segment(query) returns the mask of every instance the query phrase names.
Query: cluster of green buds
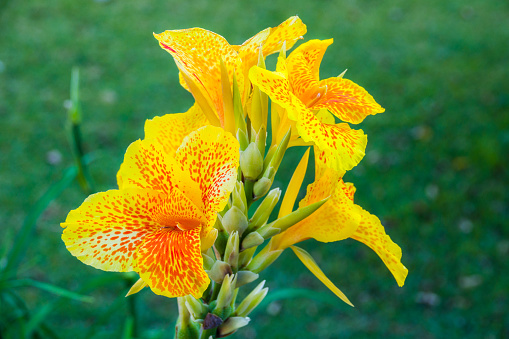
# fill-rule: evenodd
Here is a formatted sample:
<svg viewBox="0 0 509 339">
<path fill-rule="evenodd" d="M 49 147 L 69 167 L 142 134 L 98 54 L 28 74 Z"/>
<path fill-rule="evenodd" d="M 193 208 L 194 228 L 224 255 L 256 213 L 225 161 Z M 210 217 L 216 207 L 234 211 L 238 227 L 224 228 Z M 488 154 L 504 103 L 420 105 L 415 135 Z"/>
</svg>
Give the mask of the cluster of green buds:
<svg viewBox="0 0 509 339">
<path fill-rule="evenodd" d="M 239 302 L 237 298 L 241 287 L 257 280 L 261 272 L 277 259 L 283 250 L 271 248 L 270 239 L 309 216 L 327 201 L 326 199 L 297 210 L 270 222 L 270 218 L 281 197 L 281 188 L 271 188 L 289 143 L 291 132 L 290 128 L 278 144 L 274 144 L 266 151 L 268 110 L 268 96 L 257 88 L 253 88 L 251 107 L 242 107 L 239 95 L 238 84 L 233 77 L 233 95 L 224 95 L 223 102 L 233 102 L 228 106 L 234 118 L 229 121 L 235 121 L 233 128 L 240 145 L 240 164 L 237 181 L 226 207 L 218 216 L 215 226 L 217 237 L 213 246 L 202 254 L 204 267 L 212 282 L 201 298 L 197 299 L 190 295 L 178 298 L 180 316 L 176 328 L 177 338 L 195 338 L 224 337 L 234 333 L 238 329 L 247 325 L 250 320 L 248 316 L 264 298 L 268 291 L 263 280 L 250 293 Z M 228 89 L 230 85 L 227 76 L 222 77 L 223 88 Z M 258 66 L 265 68 L 264 59 L 260 56 Z M 222 62 L 222 74 L 228 74 Z"/>
</svg>

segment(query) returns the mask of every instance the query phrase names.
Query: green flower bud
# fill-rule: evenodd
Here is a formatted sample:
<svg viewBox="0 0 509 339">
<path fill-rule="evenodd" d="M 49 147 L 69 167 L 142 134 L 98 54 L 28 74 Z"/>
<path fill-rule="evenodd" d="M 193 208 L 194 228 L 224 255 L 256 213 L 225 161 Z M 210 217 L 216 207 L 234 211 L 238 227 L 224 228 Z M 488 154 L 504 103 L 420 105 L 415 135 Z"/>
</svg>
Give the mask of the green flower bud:
<svg viewBox="0 0 509 339">
<path fill-rule="evenodd" d="M 261 173 L 263 169 L 263 157 L 255 143 L 250 143 L 248 147 L 247 147 L 245 151 L 241 152 L 240 157 L 240 167 L 245 178 L 252 180 L 256 180 Z"/>
<path fill-rule="evenodd" d="M 204 253 L 202 253 L 203 262 L 203 266 L 205 270 L 210 270 L 214 264 L 215 262 L 215 260 L 211 257 L 208 255 Z"/>
<path fill-rule="evenodd" d="M 245 326 L 250 322 L 250 318 L 246 317 L 229 317 L 223 324 L 218 327 L 217 334 L 219 338 L 228 336 L 232 334 L 238 330 L 240 328 Z"/>
<path fill-rule="evenodd" d="M 233 310 L 232 303 L 233 297 L 237 295 L 235 291 L 236 287 L 236 275 L 231 275 L 225 276 L 221 286 L 221 288 L 217 297 L 217 303 L 215 308 L 212 313 L 218 316 L 224 320 L 228 318 L 231 314 Z"/>
<path fill-rule="evenodd" d="M 243 300 L 237 308 L 234 315 L 242 317 L 246 317 L 250 313 L 251 313 L 254 308 L 256 308 L 264 298 L 268 292 L 268 288 L 264 288 L 265 280 L 264 280 Z"/>
<path fill-rule="evenodd" d="M 196 322 L 191 319 L 190 314 L 185 304 L 184 298 L 181 297 L 177 298 L 179 313 L 179 317 L 177 321 L 176 332 L 176 338 L 181 339 L 190 339 L 197 338 L 200 333 L 200 324 Z"/>
<path fill-rule="evenodd" d="M 246 209 L 247 205 L 245 192 L 243 183 L 238 181 L 237 181 L 234 189 L 232 193 L 232 205 L 238 207 L 245 215 L 247 211 Z"/>
<path fill-rule="evenodd" d="M 224 280 L 225 276 L 227 276 L 233 274 L 232 270 L 230 266 L 230 265 L 223 261 L 219 260 L 217 260 L 213 265 L 211 269 L 206 271 L 209 276 L 210 279 L 218 283 L 220 283 Z"/>
<path fill-rule="evenodd" d="M 234 269 L 236 268 L 238 264 L 239 250 L 239 235 L 237 231 L 234 231 L 230 236 L 227 243 L 224 255 L 224 260 Z"/>
<path fill-rule="evenodd" d="M 264 241 L 265 239 L 260 234 L 256 232 L 252 232 L 247 235 L 242 242 L 241 247 L 242 250 L 248 249 L 254 247 L 261 245 Z"/>
<path fill-rule="evenodd" d="M 247 266 L 246 269 L 250 271 L 255 273 L 259 273 L 275 261 L 281 254 L 284 250 L 271 250 L 271 245 L 270 243 L 255 256 Z"/>
<path fill-rule="evenodd" d="M 193 318 L 197 320 L 201 320 L 205 317 L 208 312 L 208 308 L 201 301 L 196 299 L 191 295 L 188 295 L 183 297 L 187 309 Z"/>
<path fill-rule="evenodd" d="M 272 180 L 268 178 L 264 177 L 263 177 L 256 181 L 253 187 L 253 190 L 254 200 L 256 200 L 265 195 L 269 190 L 272 185 Z"/>
<path fill-rule="evenodd" d="M 281 190 L 278 188 L 274 188 L 276 189 L 271 190 L 259 206 L 253 215 L 249 222 L 249 227 L 248 225 L 249 230 L 253 231 L 257 229 L 261 226 L 266 223 L 270 216 L 281 195 Z"/>
<path fill-rule="evenodd" d="M 240 236 L 246 229 L 248 225 L 247 216 L 237 207 L 233 206 L 226 212 L 222 219 L 222 224 L 226 231 L 230 234 L 235 231 L 238 231 Z"/>
<path fill-rule="evenodd" d="M 256 246 L 254 247 L 248 248 L 244 250 L 241 251 L 239 255 L 239 259 L 238 264 L 239 268 L 242 268 L 247 266 L 250 262 L 255 252 L 257 247 Z M 245 238 L 247 238 L 251 235 L 249 235 Z"/>
<path fill-rule="evenodd" d="M 249 283 L 257 279 L 258 279 L 259 275 L 250 271 L 246 271 L 242 270 L 244 271 L 238 271 L 237 274 L 237 282 L 236 286 L 237 288 L 244 285 Z"/>
</svg>

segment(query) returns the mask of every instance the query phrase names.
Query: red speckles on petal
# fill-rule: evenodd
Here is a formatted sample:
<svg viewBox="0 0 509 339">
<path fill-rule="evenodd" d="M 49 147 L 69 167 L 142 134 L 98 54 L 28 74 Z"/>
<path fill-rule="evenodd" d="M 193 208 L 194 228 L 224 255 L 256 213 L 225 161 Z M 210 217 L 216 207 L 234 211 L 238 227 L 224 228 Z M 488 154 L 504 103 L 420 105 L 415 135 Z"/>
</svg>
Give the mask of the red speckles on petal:
<svg viewBox="0 0 509 339">
<path fill-rule="evenodd" d="M 181 113 L 167 114 L 163 116 L 154 118 L 145 122 L 145 139 L 156 139 L 159 144 L 161 144 L 165 152 L 172 157 L 174 157 L 176 151 L 181 144 L 185 136 L 197 129 L 208 124 L 208 122 L 205 116 L 197 104 L 194 104 L 187 112 Z"/>
<path fill-rule="evenodd" d="M 407 269 L 401 262 L 402 252 L 400 247 L 392 241 L 390 237 L 385 232 L 385 230 L 380 221 L 377 217 L 364 210 L 363 209 L 360 225 L 352 236 L 352 238 L 363 243 L 376 252 L 394 276 L 399 286 L 403 285 L 408 273 Z"/>
<path fill-rule="evenodd" d="M 292 95 L 292 102 L 298 114 L 297 127 L 299 134 L 304 141 L 313 141 L 323 153 L 322 155 L 328 167 L 332 168 L 338 171 L 350 170 L 359 163 L 365 153 L 364 151 L 367 143 L 367 138 L 361 130 L 353 130 L 347 124 L 343 123 L 332 125 L 323 123 L 307 108 L 302 103 L 299 99 Z"/>
<path fill-rule="evenodd" d="M 107 271 L 129 271 L 133 270 L 132 259 L 135 250 L 141 243 L 145 236 L 161 226 L 155 221 L 156 211 L 160 202 L 160 196 L 158 192 L 146 190 L 133 189 L 122 192 L 114 190 L 92 195 L 77 209 L 70 212 L 66 220 L 62 225 L 64 229 L 62 237 L 68 249 L 72 254 L 85 263 Z M 106 205 L 110 208 L 102 208 Z"/>
<path fill-rule="evenodd" d="M 222 58 L 228 71 L 230 83 L 232 83 L 233 75 L 235 71 L 239 88 L 243 93 L 244 89 L 244 77 L 241 66 L 242 62 L 237 52 L 222 36 L 204 29 L 198 28 L 168 31 L 154 35 L 158 39 L 162 48 L 166 50 L 185 68 L 186 72 L 192 76 L 203 93 L 211 102 L 219 118 L 222 125 L 224 117 L 223 108 L 221 82 L 221 73 L 219 65 Z"/>
<path fill-rule="evenodd" d="M 136 254 L 136 270 L 140 276 L 150 287 L 157 294 L 164 295 L 168 297 L 174 297 L 188 295 L 190 294 L 199 299 L 203 292 L 207 287 L 210 281 L 203 267 L 200 245 L 200 228 L 186 231 L 171 229 L 162 229 L 152 233 L 146 237 L 144 242 L 139 248 Z"/>
<path fill-rule="evenodd" d="M 215 219 L 215 214 L 223 209 L 232 190 L 235 184 L 239 162 L 239 145 L 237 140 L 229 133 L 220 128 L 210 126 L 206 126 L 192 133 L 185 138 L 183 143 L 177 151 L 176 159 L 181 165 L 182 170 L 188 174 L 194 182 L 198 183 L 202 196 L 202 200 L 205 207 L 205 214 L 209 221 L 209 227 L 211 227 Z"/>
</svg>

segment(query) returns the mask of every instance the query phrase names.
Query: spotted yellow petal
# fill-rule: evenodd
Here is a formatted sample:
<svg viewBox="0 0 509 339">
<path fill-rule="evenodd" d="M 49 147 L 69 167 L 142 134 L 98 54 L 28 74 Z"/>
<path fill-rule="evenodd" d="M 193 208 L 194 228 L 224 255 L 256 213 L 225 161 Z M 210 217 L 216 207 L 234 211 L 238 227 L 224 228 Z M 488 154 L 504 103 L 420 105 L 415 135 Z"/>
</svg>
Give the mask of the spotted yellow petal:
<svg viewBox="0 0 509 339">
<path fill-rule="evenodd" d="M 324 54 L 327 48 L 333 42 L 333 38 L 326 40 L 311 40 L 301 45 L 292 52 L 288 57 L 287 64 L 290 80 L 294 94 L 302 100 L 309 107 L 307 100 L 303 100 L 306 93 L 317 90 L 319 78 L 319 68 Z"/>
<path fill-rule="evenodd" d="M 91 195 L 76 209 L 71 211 L 62 225 L 64 229 L 62 238 L 69 252 L 84 263 L 106 271 L 119 271 L 124 272 L 133 270 L 133 257 L 136 250 L 146 236 L 161 227 L 156 219 L 157 209 L 162 200 L 162 195 L 158 192 L 150 190 L 131 189 L 123 191 L 112 190 Z"/>
<path fill-rule="evenodd" d="M 377 253 L 393 275 L 399 286 L 403 286 L 405 280 L 409 270 L 401 263 L 402 252 L 400 247 L 392 241 L 390 237 L 385 232 L 385 230 L 380 221 L 377 217 L 364 210 L 362 210 L 360 225 L 356 230 L 351 237 L 356 240 L 361 242 L 368 246 Z"/>
<path fill-rule="evenodd" d="M 353 130 L 345 123 L 331 125 L 323 123 L 314 115 L 312 111 L 305 107 L 298 98 L 291 94 L 293 106 L 295 111 L 298 116 L 297 121 L 297 130 L 304 141 L 311 141 L 315 143 L 321 151 L 325 152 L 328 166 L 338 171 L 350 170 L 360 162 L 364 155 L 367 142 L 367 138 L 362 130 Z"/>
<path fill-rule="evenodd" d="M 305 198 L 300 203 L 300 207 L 306 206 L 330 196 L 329 200 L 321 207 L 307 218 L 293 226 L 284 232 L 278 235 L 273 238 L 273 248 L 278 249 L 284 249 L 292 245 L 307 239 L 313 238 L 321 242 L 332 242 L 342 240 L 351 236 L 359 224 L 361 216 L 361 208 L 353 203 L 353 201 L 346 196 L 342 188 L 343 184 L 339 174 L 333 170 L 329 169 L 326 174 L 312 184 L 308 186 L 308 191 Z"/>
<path fill-rule="evenodd" d="M 270 33 L 268 37 L 263 46 L 263 52 L 264 56 L 279 52 L 284 42 L 286 45 L 287 50 L 291 49 L 296 42 L 300 39 L 302 39 L 304 34 L 306 34 L 307 30 L 306 26 L 301 20 L 298 16 L 292 16 L 276 27 L 271 29 Z"/>
<path fill-rule="evenodd" d="M 169 154 L 164 149 L 164 144 L 159 143 L 156 139 L 144 139 L 132 143 L 128 148 L 124 157 L 124 160 L 117 175 L 120 190 L 130 187 L 144 188 L 164 192 L 167 196 L 175 187 L 194 203 L 199 210 L 203 210 L 203 203 L 201 197 L 201 192 L 198 184 L 191 179 L 187 172 L 182 171 L 180 164 Z"/>
<path fill-rule="evenodd" d="M 337 77 L 328 79 L 318 82 L 318 88 L 326 88 L 325 92 L 316 102 L 311 109 L 317 109 L 326 108 L 340 119 L 344 121 L 356 124 L 362 122 L 366 116 L 384 112 L 384 110 L 364 88 L 347 79 Z"/>
<path fill-rule="evenodd" d="M 290 84 L 283 74 L 276 72 L 271 72 L 255 66 L 250 69 L 249 76 L 252 83 L 260 88 L 260 90 L 269 95 L 271 100 L 283 108 L 292 108 L 292 100 L 290 94 Z M 297 117 L 294 110 L 288 110 L 288 117 L 295 121 Z"/>
<path fill-rule="evenodd" d="M 196 298 L 200 298 L 210 282 L 209 278 L 203 268 L 203 260 L 201 255 L 200 242 L 200 228 L 184 231 L 172 228 L 162 228 L 146 236 L 143 242 L 138 248 L 135 258 L 136 271 L 139 273 L 141 278 L 147 283 L 154 293 L 170 297 L 177 297 L 191 294 Z"/>
<path fill-rule="evenodd" d="M 210 227 L 212 227 L 215 220 L 215 214 L 223 209 L 227 202 L 229 196 L 235 185 L 239 163 L 239 144 L 235 137 L 221 128 L 210 126 L 205 126 L 193 132 L 185 137 L 181 146 L 176 153 L 176 159 L 180 164 L 182 169 L 194 182 L 198 184 L 204 206 L 205 214 L 209 221 L 208 228 L 204 229 L 204 232 L 208 233 Z"/>
<path fill-rule="evenodd" d="M 180 30 L 166 31 L 160 34 L 154 34 L 161 47 L 170 53 L 174 58 L 178 66 L 183 68 L 186 72 L 198 86 L 202 92 L 210 101 L 218 116 L 222 126 L 224 125 L 224 121 L 221 82 L 221 73 L 219 65 L 221 59 L 223 60 L 228 70 L 230 83 L 232 83 L 233 73 L 236 72 L 237 82 L 242 92 L 244 88 L 244 80 L 241 67 L 241 60 L 237 52 L 222 36 L 204 29 L 198 28 Z"/>
<path fill-rule="evenodd" d="M 193 131 L 208 124 L 208 122 L 205 116 L 197 104 L 194 104 L 187 112 L 183 113 L 166 114 L 166 115 L 160 117 L 156 117 L 145 122 L 145 139 L 155 139 L 162 145 L 165 152 L 173 157 L 174 157 L 176 151 L 181 144 L 185 136 L 186 136 Z"/>
<path fill-rule="evenodd" d="M 246 76 L 249 69 L 257 64 L 259 53 L 259 48 L 262 47 L 263 56 L 265 57 L 271 54 L 279 52 L 284 43 L 287 49 L 290 49 L 306 33 L 306 25 L 303 24 L 299 17 L 293 16 L 286 20 L 278 26 L 273 28 L 268 28 L 258 33 L 254 36 L 246 41 L 241 46 L 237 46 L 237 49 L 242 60 L 244 72 Z"/>
</svg>

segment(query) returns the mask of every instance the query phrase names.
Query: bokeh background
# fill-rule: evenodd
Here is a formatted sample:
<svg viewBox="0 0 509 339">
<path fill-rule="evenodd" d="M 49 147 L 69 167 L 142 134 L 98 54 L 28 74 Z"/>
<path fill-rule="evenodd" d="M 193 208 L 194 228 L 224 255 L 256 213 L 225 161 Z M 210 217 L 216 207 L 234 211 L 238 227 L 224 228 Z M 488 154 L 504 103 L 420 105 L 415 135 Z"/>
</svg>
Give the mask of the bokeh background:
<svg viewBox="0 0 509 339">
<path fill-rule="evenodd" d="M 252 315 L 252 324 L 235 335 L 239 338 L 331 338 L 346 337 L 493 338 L 509 336 L 509 210 L 508 206 L 509 127 L 509 2 L 493 0 L 407 1 L 398 0 L 290 1 L 275 0 L 241 1 L 86 0 L 4 1 L 0 1 L 0 256 L 0 338 L 106 338 L 129 337 L 130 324 L 135 319 L 138 338 L 171 338 L 176 314 L 176 302 L 145 290 L 133 299 L 124 299 L 131 277 L 98 271 L 79 262 L 67 252 L 62 242 L 60 222 L 87 197 L 76 182 L 67 180 L 73 161 L 66 125 L 71 68 L 80 68 L 80 96 L 83 112 L 82 131 L 86 150 L 91 156 L 90 171 L 98 191 L 116 188 L 115 176 L 128 144 L 143 136 L 144 119 L 167 113 L 186 111 L 194 99 L 178 85 L 177 69 L 170 55 L 159 47 L 151 32 L 200 26 L 223 35 L 231 44 L 239 44 L 259 31 L 298 13 L 309 29 L 305 38 L 335 38 L 322 61 L 321 78 L 335 76 L 348 67 L 346 77 L 366 88 L 387 111 L 367 118 L 360 126 L 369 137 L 365 160 L 344 178 L 357 186 L 356 202 L 381 218 L 390 237 L 403 248 L 403 262 L 410 271 L 405 286 L 400 289 L 381 261 L 369 248 L 352 240 L 322 245 L 309 240 L 302 244 L 315 257 L 326 274 L 349 296 L 356 308 L 346 306 L 330 292 L 289 252 L 262 274 L 274 296 Z M 276 184 L 284 185 L 303 149 L 290 149 Z M 4 273 L 14 248 L 17 253 L 14 276 Z M 71 291 L 89 298 L 68 298 L 65 291 Z M 303 288 L 316 292 L 301 293 Z"/>
</svg>

